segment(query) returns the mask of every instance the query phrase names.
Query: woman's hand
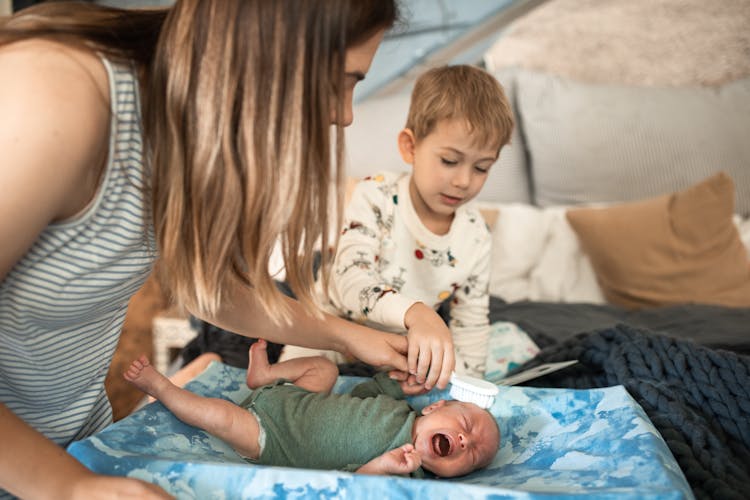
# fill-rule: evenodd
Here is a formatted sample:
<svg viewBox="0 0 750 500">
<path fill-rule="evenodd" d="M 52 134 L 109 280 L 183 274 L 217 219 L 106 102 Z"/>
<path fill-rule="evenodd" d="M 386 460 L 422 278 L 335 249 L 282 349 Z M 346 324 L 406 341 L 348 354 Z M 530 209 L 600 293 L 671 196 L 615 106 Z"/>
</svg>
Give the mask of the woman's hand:
<svg viewBox="0 0 750 500">
<path fill-rule="evenodd" d="M 367 331 L 351 333 L 345 337 L 346 343 L 346 353 L 364 362 L 377 367 L 386 368 L 392 368 L 405 371 L 407 367 L 406 355 L 407 349 L 407 339 L 402 335 L 387 333 L 357 325 Z"/>
<path fill-rule="evenodd" d="M 451 332 L 443 320 L 433 309 L 421 302 L 417 302 L 408 309 L 405 316 L 404 323 L 408 331 L 407 335 L 408 343 L 408 372 L 416 377 L 416 382 L 424 385 L 425 389 L 430 391 L 435 385 L 441 389 L 446 388 L 455 365 L 455 356 Z"/>
</svg>

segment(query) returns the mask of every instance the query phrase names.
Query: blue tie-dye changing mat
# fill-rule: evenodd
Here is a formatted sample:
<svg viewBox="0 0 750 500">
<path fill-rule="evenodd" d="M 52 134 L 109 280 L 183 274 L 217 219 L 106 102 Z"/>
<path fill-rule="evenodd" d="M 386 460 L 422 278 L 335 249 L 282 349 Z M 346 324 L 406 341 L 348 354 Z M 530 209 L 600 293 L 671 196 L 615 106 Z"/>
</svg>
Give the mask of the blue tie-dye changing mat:
<svg viewBox="0 0 750 500">
<path fill-rule="evenodd" d="M 223 442 L 179 421 L 159 403 L 150 404 L 93 436 L 70 445 L 69 452 L 92 470 L 106 474 L 136 477 L 159 485 L 179 499 L 290 498 L 520 498 L 525 499 L 584 498 L 693 498 L 693 494 L 668 448 L 643 411 L 621 385 L 602 389 L 579 390 L 503 387 L 491 410 L 496 417 L 502 433 L 502 444 L 493 462 L 488 468 L 457 479 L 414 479 L 363 475 L 334 471 L 323 471 L 249 465 Z M 199 394 L 240 401 L 248 394 L 244 370 L 214 363 L 186 387 Z M 447 391 L 434 391 L 427 395 L 409 398 L 412 405 L 419 409 L 438 399 L 448 398 Z M 363 379 L 341 376 L 334 391 L 347 392 Z"/>
</svg>

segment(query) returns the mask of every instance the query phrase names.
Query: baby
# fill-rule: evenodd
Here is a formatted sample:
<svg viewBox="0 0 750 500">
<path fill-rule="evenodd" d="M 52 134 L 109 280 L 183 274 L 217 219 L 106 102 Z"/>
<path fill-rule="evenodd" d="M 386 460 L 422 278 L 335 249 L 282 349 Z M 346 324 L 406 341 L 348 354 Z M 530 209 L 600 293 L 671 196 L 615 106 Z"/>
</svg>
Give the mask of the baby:
<svg viewBox="0 0 750 500">
<path fill-rule="evenodd" d="M 163 404 L 183 422 L 200 428 L 226 442 L 251 463 L 321 469 L 338 469 L 368 474 L 394 474 L 421 477 L 424 469 L 440 477 L 460 476 L 488 465 L 496 454 L 500 440 L 500 432 L 494 417 L 487 411 L 471 403 L 441 400 L 424 408 L 420 414 L 409 406 L 403 396 L 413 389 L 406 383 L 390 379 L 387 373 L 380 373 L 372 380 L 359 385 L 349 394 L 330 394 L 339 373 L 336 364 L 322 357 L 295 358 L 276 364 L 268 364 L 266 341 L 260 340 L 250 348 L 246 383 L 254 392 L 240 405 L 221 399 L 199 396 L 174 384 L 166 377 L 154 369 L 144 355 L 133 361 L 124 374 L 125 379 Z"/>
</svg>

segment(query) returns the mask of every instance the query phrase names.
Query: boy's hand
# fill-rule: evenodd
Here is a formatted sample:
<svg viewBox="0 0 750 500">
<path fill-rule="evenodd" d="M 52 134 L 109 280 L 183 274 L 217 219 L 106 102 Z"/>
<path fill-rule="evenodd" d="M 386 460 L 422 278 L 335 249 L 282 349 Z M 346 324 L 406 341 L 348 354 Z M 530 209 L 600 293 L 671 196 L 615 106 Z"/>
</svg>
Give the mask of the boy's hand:
<svg viewBox="0 0 750 500">
<path fill-rule="evenodd" d="M 436 385 L 441 389 L 446 388 L 455 364 L 455 358 L 451 332 L 443 320 L 433 309 L 421 302 L 417 302 L 408 309 L 405 315 L 404 322 L 407 329 L 408 349 L 407 354 L 408 372 L 416 377 L 417 383 L 424 384 L 425 389 L 430 390 Z"/>
<path fill-rule="evenodd" d="M 412 444 L 407 444 L 389 451 L 375 458 L 357 470 L 358 473 L 378 475 L 386 475 L 390 474 L 397 475 L 403 475 L 411 473 L 420 467 L 422 462 L 419 454 Z"/>
<path fill-rule="evenodd" d="M 416 380 L 415 376 L 403 371 L 396 370 L 392 370 L 387 373 L 391 379 L 398 381 L 399 384 L 405 396 L 413 396 L 427 393 L 429 390 L 425 388 L 424 384 L 419 384 Z"/>
</svg>

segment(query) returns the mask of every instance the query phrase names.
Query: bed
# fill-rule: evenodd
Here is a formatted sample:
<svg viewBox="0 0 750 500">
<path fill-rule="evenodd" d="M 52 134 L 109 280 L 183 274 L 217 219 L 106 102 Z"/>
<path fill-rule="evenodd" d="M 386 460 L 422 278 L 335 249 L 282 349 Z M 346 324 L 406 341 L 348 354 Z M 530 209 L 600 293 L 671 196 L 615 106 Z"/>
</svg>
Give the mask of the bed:
<svg viewBox="0 0 750 500">
<path fill-rule="evenodd" d="M 333 497 L 536 498 L 745 498 L 750 488 L 750 306 L 683 300 L 684 289 L 674 290 L 675 299 L 632 307 L 627 301 L 618 303 L 618 283 L 601 284 L 600 272 L 567 216 L 571 207 L 485 202 L 482 208 L 498 211 L 486 213 L 495 238 L 490 308 L 492 334 L 488 357 L 488 378 L 501 383 L 503 376 L 545 363 L 577 359 L 576 365 L 515 387 L 503 387 L 492 409 L 502 430 L 504 441 L 491 467 L 458 480 L 377 478 L 335 471 L 307 471 L 247 465 L 223 443 L 179 421 L 159 404 L 151 404 L 94 436 L 72 444 L 68 451 L 91 469 L 104 473 L 137 477 L 156 483 L 181 498 Z M 731 300 L 750 300 L 743 287 L 750 283 L 748 220 L 726 206 L 727 194 L 735 193 L 727 175 L 719 174 L 686 190 L 690 194 L 698 193 L 701 213 L 711 212 L 712 202 L 718 203 L 717 219 L 709 224 L 699 217 L 699 229 L 725 226 L 744 259 L 733 270 L 740 291 Z M 247 394 L 241 369 L 216 363 L 188 386 L 198 393 L 239 401 Z M 680 217 L 697 220 L 692 212 L 661 217 L 629 217 L 633 204 L 620 201 L 585 208 L 598 215 L 625 209 L 625 220 L 636 226 L 636 235 L 615 224 L 618 234 L 632 242 L 651 220 L 670 220 L 670 226 L 680 228 Z M 519 335 L 525 336 L 532 347 L 524 356 L 509 359 L 504 350 L 511 334 L 517 347 Z M 645 210 L 663 211 L 680 205 L 673 192 Z M 411 402 L 418 409 L 447 393 L 437 391 Z M 335 390 L 349 390 L 358 377 L 341 376 Z M 708 290 L 720 274 L 711 264 L 708 278 Z M 630 293 L 627 300 L 655 300 Z M 687 291 L 705 293 L 704 287 L 696 285 Z"/>
</svg>

